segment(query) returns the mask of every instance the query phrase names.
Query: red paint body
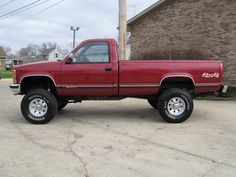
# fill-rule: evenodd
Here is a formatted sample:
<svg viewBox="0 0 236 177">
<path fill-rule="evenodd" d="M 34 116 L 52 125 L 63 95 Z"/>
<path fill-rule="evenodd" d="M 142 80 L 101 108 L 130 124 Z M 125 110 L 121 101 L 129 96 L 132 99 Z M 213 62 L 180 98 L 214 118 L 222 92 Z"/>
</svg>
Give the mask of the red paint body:
<svg viewBox="0 0 236 177">
<path fill-rule="evenodd" d="M 110 51 L 110 63 L 89 64 L 66 64 L 66 61 L 70 59 L 68 55 L 63 61 L 53 62 L 44 62 L 25 65 L 16 68 L 16 83 L 19 85 L 24 78 L 34 76 L 42 76 L 49 77 L 55 84 L 57 93 L 60 95 L 99 96 L 145 96 L 158 94 L 161 84 L 166 78 L 175 77 L 179 77 L 190 78 L 193 82 L 195 86 L 195 92 L 212 92 L 220 90 L 222 85 L 223 67 L 222 63 L 219 61 L 188 61 L 184 60 L 172 61 L 166 60 L 138 61 L 134 60 L 130 61 L 119 61 L 118 58 L 116 41 L 112 39 L 101 39 L 97 40 L 89 40 L 82 43 L 71 53 L 75 53 L 79 48 L 88 43 L 93 42 L 108 42 Z M 204 73 L 210 74 L 219 73 L 218 77 L 203 77 Z M 105 71 L 106 68 L 112 68 L 112 72 Z"/>
</svg>

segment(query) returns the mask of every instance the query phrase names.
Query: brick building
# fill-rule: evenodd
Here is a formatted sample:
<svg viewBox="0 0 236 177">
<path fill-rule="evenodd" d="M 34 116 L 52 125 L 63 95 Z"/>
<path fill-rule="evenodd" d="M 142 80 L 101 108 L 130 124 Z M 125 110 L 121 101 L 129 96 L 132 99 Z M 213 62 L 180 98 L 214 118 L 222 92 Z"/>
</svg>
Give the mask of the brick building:
<svg viewBox="0 0 236 177">
<path fill-rule="evenodd" d="M 161 0 L 128 21 L 128 29 L 131 33 L 131 49 L 133 57 L 140 58 L 143 52 L 147 52 L 151 50 L 158 50 L 187 49 L 196 49 L 207 55 L 211 58 L 219 59 L 223 61 L 225 69 L 224 82 L 230 85 L 236 85 L 236 0 Z"/>
</svg>

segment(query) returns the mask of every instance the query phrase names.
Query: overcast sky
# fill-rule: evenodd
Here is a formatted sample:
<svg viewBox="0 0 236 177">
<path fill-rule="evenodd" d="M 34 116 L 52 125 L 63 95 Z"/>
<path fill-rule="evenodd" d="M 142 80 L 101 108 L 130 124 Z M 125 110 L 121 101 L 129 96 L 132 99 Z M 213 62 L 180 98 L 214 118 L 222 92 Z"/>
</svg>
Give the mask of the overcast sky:
<svg viewBox="0 0 236 177">
<path fill-rule="evenodd" d="M 34 14 L 62 0 L 38 0 L 38 2 L 32 5 L 42 4 L 36 7 L 10 17 L 6 18 L 6 14 L 21 7 L 35 2 L 37 0 L 0 0 L 0 45 L 9 46 L 15 51 L 16 51 L 30 43 L 40 44 L 49 41 L 58 43 L 63 48 L 71 49 L 72 35 L 72 31 L 70 31 L 70 26 L 78 26 L 81 28 L 77 35 L 77 42 L 81 42 L 83 40 L 91 38 L 106 38 L 108 37 L 117 38 L 118 34 L 116 28 L 118 25 L 118 0 L 65 0 L 57 5 L 37 15 L 31 16 Z M 130 19 L 134 14 L 134 8 L 129 5 L 136 5 L 136 14 L 140 12 L 157 1 L 158 0 L 128 0 L 128 15 Z M 9 1 L 10 3 L 6 5 Z"/>
</svg>

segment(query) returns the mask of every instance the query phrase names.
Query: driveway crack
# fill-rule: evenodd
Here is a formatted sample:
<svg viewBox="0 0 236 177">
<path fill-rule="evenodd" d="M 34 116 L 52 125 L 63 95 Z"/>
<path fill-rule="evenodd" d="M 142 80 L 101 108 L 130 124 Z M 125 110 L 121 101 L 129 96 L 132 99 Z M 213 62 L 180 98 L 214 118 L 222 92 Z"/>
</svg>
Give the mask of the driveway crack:
<svg viewBox="0 0 236 177">
<path fill-rule="evenodd" d="M 217 162 L 217 164 L 205 173 L 200 177 L 205 177 L 212 172 L 222 165 L 226 165 L 224 163 L 230 159 L 231 158 L 233 157 L 231 156 L 236 156 L 236 154 L 232 154 L 228 156 L 223 160 L 219 162 Z M 232 166 L 234 168 L 236 168 L 236 167 Z"/>
<path fill-rule="evenodd" d="M 77 171 L 85 177 L 89 177 L 89 174 L 87 168 L 87 164 L 81 156 L 74 151 L 73 146 L 78 141 L 78 137 L 74 136 L 73 136 L 74 138 L 71 142 L 70 139 L 71 136 L 69 135 L 74 134 L 71 130 L 72 126 L 72 122 L 74 121 L 72 118 L 71 123 L 68 130 L 68 143 L 69 151 L 72 155 L 74 157 L 79 160 L 80 164 L 81 163 L 84 170 L 84 173 L 82 173 L 79 171 Z"/>
<path fill-rule="evenodd" d="M 215 163 L 230 167 L 235 168 L 236 168 L 235 166 L 228 164 L 225 163 L 225 161 L 221 162 L 218 161 L 213 159 L 196 154 L 179 149 L 165 144 L 155 142 L 141 138 L 131 135 L 119 132 L 119 131 L 108 129 L 104 127 L 99 126 L 93 123 L 86 121 L 87 122 L 80 120 L 82 119 L 76 119 L 76 121 L 81 123 L 84 124 L 88 124 L 100 129 L 119 135 L 126 137 L 127 137 L 141 141 L 145 143 L 150 144 L 161 147 L 165 148 L 178 152 L 186 154 L 190 156 L 192 156 L 198 158 L 203 159 L 207 161 L 212 161 L 210 162 Z"/>
<path fill-rule="evenodd" d="M 16 128 L 22 137 L 23 137 L 29 142 L 35 145 L 40 148 L 44 149 L 48 149 L 54 151 L 60 152 L 69 153 L 69 151 L 55 148 L 44 144 L 39 143 L 33 139 L 33 138 L 23 131 L 22 130 L 14 121 L 10 120 L 10 121 Z"/>
<path fill-rule="evenodd" d="M 60 152 L 68 153 L 72 154 L 72 156 L 79 160 L 79 161 L 82 165 L 85 172 L 86 173 L 82 173 L 77 170 L 76 171 L 81 174 L 85 177 L 89 177 L 89 174 L 87 169 L 87 165 L 86 163 L 81 156 L 80 156 L 73 150 L 72 146 L 77 143 L 78 138 L 75 136 L 74 140 L 70 142 L 70 134 L 72 134 L 71 130 L 71 125 L 69 126 L 68 139 L 68 144 L 69 150 L 65 150 L 57 149 L 53 147 L 39 143 L 36 141 L 26 133 L 12 120 L 9 121 L 15 126 L 17 130 L 26 140 L 32 144 L 33 144 L 40 148 Z"/>
</svg>

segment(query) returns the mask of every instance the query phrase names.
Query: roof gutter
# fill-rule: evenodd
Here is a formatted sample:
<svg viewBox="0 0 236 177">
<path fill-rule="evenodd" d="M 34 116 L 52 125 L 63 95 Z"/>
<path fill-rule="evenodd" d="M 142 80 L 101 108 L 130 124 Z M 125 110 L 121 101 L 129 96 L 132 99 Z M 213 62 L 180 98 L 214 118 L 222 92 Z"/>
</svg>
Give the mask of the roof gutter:
<svg viewBox="0 0 236 177">
<path fill-rule="evenodd" d="M 154 4 L 144 10 L 132 18 L 128 20 L 127 24 L 128 26 L 128 31 L 130 31 L 130 27 L 132 24 L 133 23 L 137 20 L 151 11 L 155 8 L 157 7 L 166 1 L 167 0 L 160 0 L 158 1 Z"/>
</svg>

